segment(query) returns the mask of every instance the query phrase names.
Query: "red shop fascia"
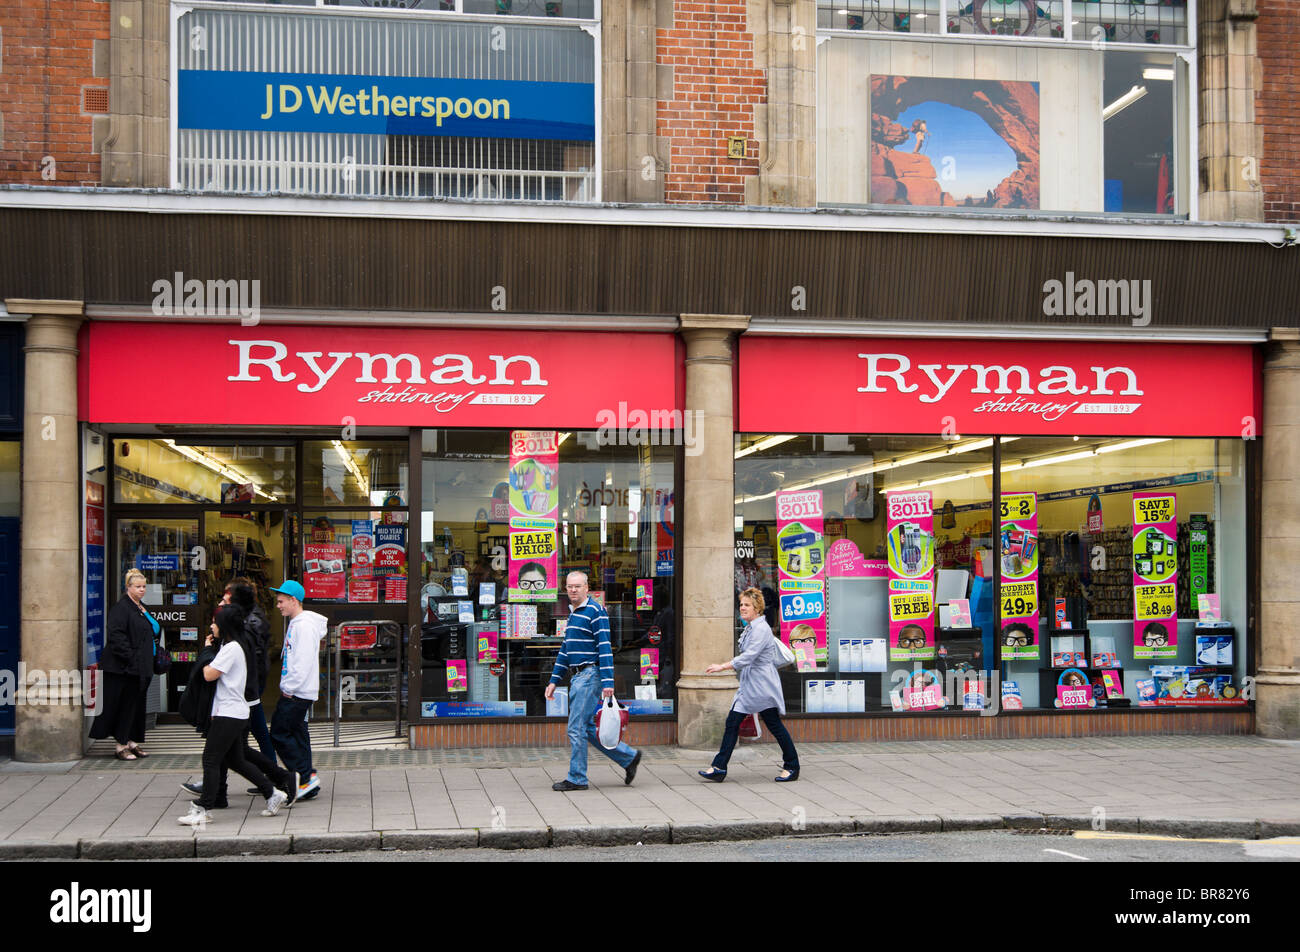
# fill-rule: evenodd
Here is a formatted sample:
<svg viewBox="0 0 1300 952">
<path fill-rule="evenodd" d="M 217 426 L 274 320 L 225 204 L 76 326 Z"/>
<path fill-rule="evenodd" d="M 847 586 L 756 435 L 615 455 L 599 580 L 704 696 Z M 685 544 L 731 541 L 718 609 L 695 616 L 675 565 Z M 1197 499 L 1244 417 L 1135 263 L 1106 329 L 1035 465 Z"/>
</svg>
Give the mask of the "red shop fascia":
<svg viewBox="0 0 1300 952">
<path fill-rule="evenodd" d="M 737 430 L 749 433 L 861 433 L 933 435 L 1097 436 L 1254 438 L 1262 424 L 1262 357 L 1251 344 L 870 338 L 838 337 L 801 338 L 745 335 L 739 345 Z"/>
</svg>

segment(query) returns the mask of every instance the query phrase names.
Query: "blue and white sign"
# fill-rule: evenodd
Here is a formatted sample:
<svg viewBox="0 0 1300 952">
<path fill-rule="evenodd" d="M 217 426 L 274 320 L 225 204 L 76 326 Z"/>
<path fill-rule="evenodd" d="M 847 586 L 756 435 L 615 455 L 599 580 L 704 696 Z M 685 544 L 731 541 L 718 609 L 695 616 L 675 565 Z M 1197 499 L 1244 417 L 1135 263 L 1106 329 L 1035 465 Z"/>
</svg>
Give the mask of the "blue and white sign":
<svg viewBox="0 0 1300 952">
<path fill-rule="evenodd" d="M 180 70 L 178 74 L 178 127 L 182 129 L 251 130 L 595 141 L 595 88 L 591 83 L 529 81 L 212 70 Z"/>
<path fill-rule="evenodd" d="M 825 613 L 825 604 L 823 594 L 816 592 L 805 592 L 792 594 L 781 594 L 780 599 L 781 618 L 783 622 L 791 622 L 810 621 L 823 617 Z"/>
<path fill-rule="evenodd" d="M 136 568 L 142 571 L 176 571 L 180 569 L 180 554 L 153 554 L 151 555 L 137 555 L 136 560 Z"/>
<path fill-rule="evenodd" d="M 104 581 L 105 563 L 104 546 L 86 544 L 86 664 L 94 664 L 98 662 L 104 643 Z"/>
<path fill-rule="evenodd" d="M 421 702 L 421 716 L 427 718 L 442 717 L 521 717 L 526 715 L 526 701 L 475 702 Z"/>
<path fill-rule="evenodd" d="M 618 703 L 626 707 L 630 715 L 669 715 L 673 713 L 674 703 L 673 699 L 619 699 Z"/>
</svg>

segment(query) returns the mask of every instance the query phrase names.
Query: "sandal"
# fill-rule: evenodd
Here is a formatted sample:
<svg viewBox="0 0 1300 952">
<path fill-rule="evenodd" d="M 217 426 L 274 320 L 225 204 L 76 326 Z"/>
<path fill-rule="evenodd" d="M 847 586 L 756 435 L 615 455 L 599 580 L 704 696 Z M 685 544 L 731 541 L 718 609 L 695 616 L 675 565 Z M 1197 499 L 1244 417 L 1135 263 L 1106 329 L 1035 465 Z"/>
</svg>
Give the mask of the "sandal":
<svg viewBox="0 0 1300 952">
<path fill-rule="evenodd" d="M 698 771 L 699 776 L 712 782 L 724 782 L 726 775 L 726 771 L 710 766 L 707 770 L 702 770 Z"/>
<path fill-rule="evenodd" d="M 151 756 L 141 748 L 136 746 L 132 746 L 127 749 L 137 757 L 142 759 Z"/>
<path fill-rule="evenodd" d="M 126 761 L 133 761 L 138 759 L 136 755 L 131 752 L 130 748 L 125 748 L 116 751 L 114 755 L 116 759 Z"/>
</svg>

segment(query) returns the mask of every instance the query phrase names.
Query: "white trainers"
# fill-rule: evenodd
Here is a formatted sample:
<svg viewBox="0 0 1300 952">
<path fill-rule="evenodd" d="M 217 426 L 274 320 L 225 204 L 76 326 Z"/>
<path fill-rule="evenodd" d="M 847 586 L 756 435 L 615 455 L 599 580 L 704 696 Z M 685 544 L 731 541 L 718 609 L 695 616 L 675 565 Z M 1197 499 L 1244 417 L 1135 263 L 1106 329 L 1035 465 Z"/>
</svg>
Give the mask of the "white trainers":
<svg viewBox="0 0 1300 952">
<path fill-rule="evenodd" d="M 266 802 L 268 806 L 261 812 L 261 816 L 268 817 L 272 817 L 277 815 L 281 808 L 288 801 L 288 794 L 276 788 Z"/>
<path fill-rule="evenodd" d="M 211 819 L 209 811 L 202 807 L 196 803 L 191 803 L 187 815 L 178 818 L 178 824 L 194 827 L 204 825 Z"/>
</svg>

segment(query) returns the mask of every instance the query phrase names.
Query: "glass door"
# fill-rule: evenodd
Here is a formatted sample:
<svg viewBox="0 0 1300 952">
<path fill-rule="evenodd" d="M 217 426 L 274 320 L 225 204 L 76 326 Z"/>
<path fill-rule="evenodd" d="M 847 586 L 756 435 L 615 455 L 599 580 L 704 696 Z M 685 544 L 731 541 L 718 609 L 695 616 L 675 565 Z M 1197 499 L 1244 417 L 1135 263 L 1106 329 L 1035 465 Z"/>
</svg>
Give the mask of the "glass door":
<svg viewBox="0 0 1300 952">
<path fill-rule="evenodd" d="M 221 600 L 226 586 L 235 578 L 246 578 L 255 588 L 257 604 L 266 618 L 270 633 L 269 648 L 271 660 L 265 684 L 261 685 L 264 709 L 269 716 L 279 696 L 279 656 L 283 641 L 284 624 L 275 604 L 275 593 L 269 589 L 285 580 L 285 530 L 288 510 L 232 511 L 209 509 L 204 512 L 204 542 L 206 553 L 206 567 L 200 576 L 199 586 L 204 628 Z"/>
<path fill-rule="evenodd" d="M 201 644 L 200 630 L 206 627 L 210 612 L 205 615 L 200 604 L 196 566 L 202 563 L 198 518 L 176 518 L 160 516 L 130 516 L 115 519 L 116 574 L 107 581 L 107 598 L 112 605 L 124 595 L 124 573 L 133 568 L 142 572 L 146 579 L 145 605 L 161 626 L 163 646 L 171 654 L 173 665 L 169 674 L 156 678 L 150 688 L 147 713 L 175 711 L 177 702 L 188 681 L 191 665 Z"/>
</svg>

